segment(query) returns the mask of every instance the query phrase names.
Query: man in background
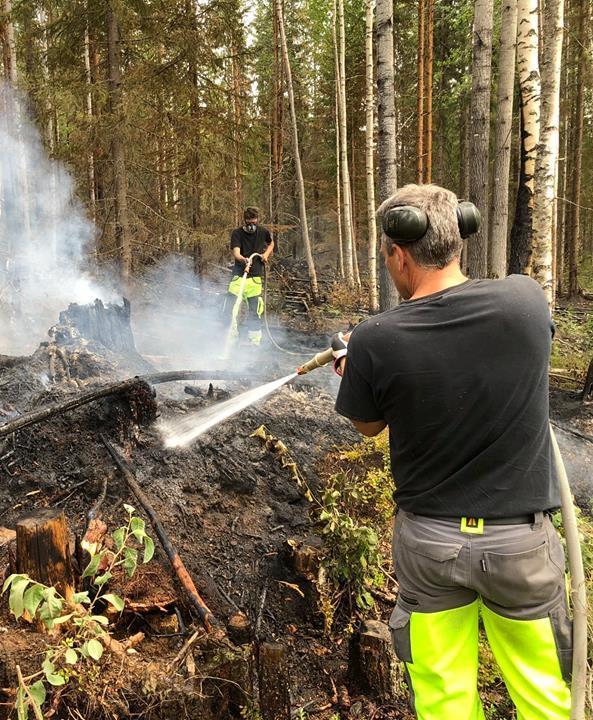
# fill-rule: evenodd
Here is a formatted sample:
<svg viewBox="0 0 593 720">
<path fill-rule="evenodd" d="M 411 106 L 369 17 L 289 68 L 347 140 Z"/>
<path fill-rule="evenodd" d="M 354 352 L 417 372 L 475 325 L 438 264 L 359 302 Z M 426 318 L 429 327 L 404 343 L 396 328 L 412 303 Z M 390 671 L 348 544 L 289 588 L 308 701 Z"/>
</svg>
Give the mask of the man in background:
<svg viewBox="0 0 593 720">
<path fill-rule="evenodd" d="M 248 274 L 243 287 L 242 298 L 247 307 L 247 320 L 248 338 L 251 345 L 258 346 L 262 343 L 262 317 L 265 309 L 262 293 L 264 266 L 268 261 L 274 249 L 274 242 L 269 231 L 265 228 L 259 226 L 259 213 L 257 207 L 246 207 L 243 214 L 244 224 L 233 230 L 230 240 L 230 246 L 234 261 L 233 276 L 228 288 L 229 297 L 228 299 L 231 310 L 231 334 L 238 337 L 238 327 L 240 308 L 235 308 L 237 299 L 241 291 L 243 276 L 247 268 Z"/>
</svg>

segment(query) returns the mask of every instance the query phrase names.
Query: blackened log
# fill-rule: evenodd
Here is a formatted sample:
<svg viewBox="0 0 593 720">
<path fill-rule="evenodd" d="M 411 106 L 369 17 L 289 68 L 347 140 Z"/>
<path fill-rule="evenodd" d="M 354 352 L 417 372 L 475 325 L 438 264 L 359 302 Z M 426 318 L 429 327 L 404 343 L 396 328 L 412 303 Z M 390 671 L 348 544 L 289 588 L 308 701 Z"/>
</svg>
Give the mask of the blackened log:
<svg viewBox="0 0 593 720">
<path fill-rule="evenodd" d="M 124 477 L 129 488 L 148 516 L 178 578 L 208 632 L 212 631 L 212 623 L 218 624 L 214 616 L 204 602 L 197 590 L 193 581 L 174 546 L 171 542 L 159 518 L 146 495 L 138 483 L 133 472 L 126 461 L 109 441 L 102 434 L 100 437 L 116 465 Z"/>
<path fill-rule="evenodd" d="M 264 642 L 258 647 L 258 668 L 260 709 L 263 720 L 290 720 L 291 716 L 289 684 L 289 677 L 286 647 L 280 643 Z"/>
</svg>

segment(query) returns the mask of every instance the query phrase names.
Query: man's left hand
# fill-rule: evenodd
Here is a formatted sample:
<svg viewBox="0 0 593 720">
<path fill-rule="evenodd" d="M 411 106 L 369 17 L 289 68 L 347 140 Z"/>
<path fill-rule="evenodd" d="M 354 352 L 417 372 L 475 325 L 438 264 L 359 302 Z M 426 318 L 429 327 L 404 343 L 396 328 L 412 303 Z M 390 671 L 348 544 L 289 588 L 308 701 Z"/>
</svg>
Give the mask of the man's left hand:
<svg viewBox="0 0 593 720">
<path fill-rule="evenodd" d="M 343 361 L 346 357 L 347 353 L 347 348 L 349 337 L 349 333 L 346 337 L 341 331 L 332 336 L 331 342 L 332 354 L 334 358 L 334 368 L 337 374 L 341 376 L 342 374 L 342 367 Z"/>
</svg>

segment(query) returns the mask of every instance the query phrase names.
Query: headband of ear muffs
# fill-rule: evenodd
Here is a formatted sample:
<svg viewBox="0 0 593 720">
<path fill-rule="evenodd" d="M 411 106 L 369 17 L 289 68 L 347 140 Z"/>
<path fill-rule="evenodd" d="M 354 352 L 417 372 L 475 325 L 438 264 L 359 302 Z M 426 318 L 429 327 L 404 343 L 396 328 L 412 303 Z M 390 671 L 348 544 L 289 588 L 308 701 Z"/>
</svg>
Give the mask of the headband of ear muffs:
<svg viewBox="0 0 593 720">
<path fill-rule="evenodd" d="M 382 217 L 382 224 L 384 233 L 399 244 L 407 244 L 422 238 L 428 229 L 429 223 L 426 213 L 422 210 L 413 206 L 402 205 L 393 207 L 387 210 Z M 478 209 L 472 202 L 460 201 L 456 210 L 457 219 L 460 235 L 464 239 L 477 232 L 481 223 L 481 215 Z"/>
</svg>

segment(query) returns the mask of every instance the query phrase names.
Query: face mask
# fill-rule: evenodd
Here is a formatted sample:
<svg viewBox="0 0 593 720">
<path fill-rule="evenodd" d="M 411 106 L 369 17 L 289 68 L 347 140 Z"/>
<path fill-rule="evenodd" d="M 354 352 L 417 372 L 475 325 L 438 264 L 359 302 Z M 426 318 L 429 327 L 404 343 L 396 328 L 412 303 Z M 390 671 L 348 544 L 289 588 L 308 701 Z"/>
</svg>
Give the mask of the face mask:
<svg viewBox="0 0 593 720">
<path fill-rule="evenodd" d="M 249 223 L 245 225 L 243 229 L 248 233 L 251 234 L 255 233 L 258 226 L 252 223 Z"/>
</svg>

